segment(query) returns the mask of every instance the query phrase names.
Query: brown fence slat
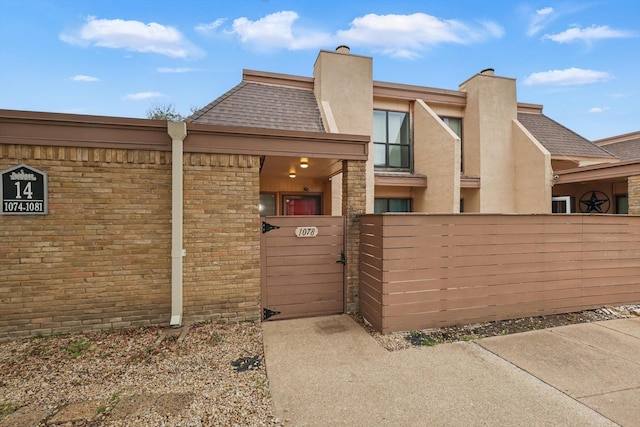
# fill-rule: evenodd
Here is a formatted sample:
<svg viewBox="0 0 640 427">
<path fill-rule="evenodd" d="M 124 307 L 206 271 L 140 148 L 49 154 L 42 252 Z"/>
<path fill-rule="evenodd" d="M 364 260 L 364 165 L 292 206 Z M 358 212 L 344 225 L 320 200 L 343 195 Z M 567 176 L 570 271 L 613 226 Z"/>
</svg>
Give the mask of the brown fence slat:
<svg viewBox="0 0 640 427">
<path fill-rule="evenodd" d="M 342 313 L 344 304 L 344 266 L 338 262 L 344 249 L 344 218 L 325 216 L 295 216 L 291 217 L 268 217 L 263 220 L 272 226 L 279 227 L 262 234 L 261 245 L 262 292 L 261 303 L 264 308 L 281 313 L 272 317 L 274 320 Z M 316 227 L 319 233 L 314 237 L 296 237 L 295 232 L 297 227 Z"/>
<path fill-rule="evenodd" d="M 457 215 L 435 214 L 387 214 L 362 216 L 361 257 L 361 308 L 371 323 L 383 332 L 464 322 L 470 320 L 481 321 L 538 314 L 547 314 L 591 308 L 608 304 L 635 303 L 640 302 L 640 217 L 603 215 L 501 215 L 485 214 Z"/>
</svg>

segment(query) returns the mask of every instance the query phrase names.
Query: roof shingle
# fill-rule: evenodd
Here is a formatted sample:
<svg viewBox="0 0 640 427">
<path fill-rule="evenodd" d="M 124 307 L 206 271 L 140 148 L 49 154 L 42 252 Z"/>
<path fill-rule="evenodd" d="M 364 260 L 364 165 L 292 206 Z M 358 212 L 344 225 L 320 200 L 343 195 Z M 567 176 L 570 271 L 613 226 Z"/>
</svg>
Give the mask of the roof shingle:
<svg viewBox="0 0 640 427">
<path fill-rule="evenodd" d="M 558 155 L 580 157 L 605 158 L 615 158 L 617 157 L 606 150 L 601 148 L 567 128 L 554 121 L 543 114 L 518 112 L 518 120 L 549 152 L 553 155 Z"/>
<path fill-rule="evenodd" d="M 602 149 L 603 148 L 619 157 L 622 161 L 631 160 L 635 160 L 640 159 L 640 136 L 638 138 L 612 143 L 602 145 Z"/>
<path fill-rule="evenodd" d="M 264 128 L 286 130 L 318 132 L 325 132 L 314 92 L 308 89 L 243 81 L 211 103 L 186 118 L 188 122 L 219 125 Z"/>
</svg>

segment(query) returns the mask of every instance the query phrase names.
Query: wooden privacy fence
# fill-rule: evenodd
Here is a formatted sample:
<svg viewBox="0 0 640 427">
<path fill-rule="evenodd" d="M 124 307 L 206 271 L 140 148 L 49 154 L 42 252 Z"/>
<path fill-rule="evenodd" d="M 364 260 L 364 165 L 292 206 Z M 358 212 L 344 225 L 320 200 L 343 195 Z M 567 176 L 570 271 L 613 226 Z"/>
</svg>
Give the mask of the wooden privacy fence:
<svg viewBox="0 0 640 427">
<path fill-rule="evenodd" d="M 360 312 L 381 333 L 575 311 L 610 305 L 636 304 L 640 302 L 640 216 L 612 215 L 515 215 L 469 214 L 448 215 L 432 214 L 384 214 L 361 216 L 360 271 Z"/>
</svg>

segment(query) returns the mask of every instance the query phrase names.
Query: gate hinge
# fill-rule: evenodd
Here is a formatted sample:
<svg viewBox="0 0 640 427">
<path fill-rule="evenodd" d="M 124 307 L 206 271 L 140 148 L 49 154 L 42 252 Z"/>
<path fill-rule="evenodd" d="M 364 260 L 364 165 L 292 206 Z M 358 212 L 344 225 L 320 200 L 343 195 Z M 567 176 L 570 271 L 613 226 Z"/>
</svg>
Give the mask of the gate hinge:
<svg viewBox="0 0 640 427">
<path fill-rule="evenodd" d="M 279 229 L 281 227 L 272 225 L 264 221 L 262 221 L 262 232 L 263 234 L 275 229 Z"/>
<path fill-rule="evenodd" d="M 276 315 L 281 314 L 281 312 L 268 309 L 269 308 L 263 308 L 263 320 L 267 320 L 271 317 Z"/>
</svg>

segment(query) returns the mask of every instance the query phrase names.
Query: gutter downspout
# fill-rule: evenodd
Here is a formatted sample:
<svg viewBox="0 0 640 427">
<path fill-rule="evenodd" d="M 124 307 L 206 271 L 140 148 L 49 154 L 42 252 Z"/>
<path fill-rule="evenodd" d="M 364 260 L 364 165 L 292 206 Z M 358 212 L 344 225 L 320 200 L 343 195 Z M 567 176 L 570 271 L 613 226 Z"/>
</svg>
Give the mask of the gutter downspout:
<svg viewBox="0 0 640 427">
<path fill-rule="evenodd" d="M 167 131 L 172 139 L 172 210 L 171 218 L 172 224 L 172 232 L 171 255 L 172 259 L 171 272 L 171 311 L 170 326 L 179 328 L 182 324 L 183 308 L 183 257 L 187 254 L 183 246 L 183 143 L 187 133 L 186 122 L 173 122 L 167 121 Z"/>
</svg>

